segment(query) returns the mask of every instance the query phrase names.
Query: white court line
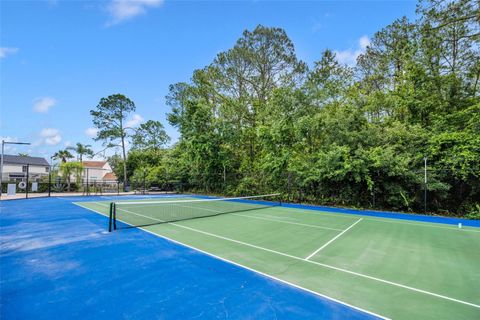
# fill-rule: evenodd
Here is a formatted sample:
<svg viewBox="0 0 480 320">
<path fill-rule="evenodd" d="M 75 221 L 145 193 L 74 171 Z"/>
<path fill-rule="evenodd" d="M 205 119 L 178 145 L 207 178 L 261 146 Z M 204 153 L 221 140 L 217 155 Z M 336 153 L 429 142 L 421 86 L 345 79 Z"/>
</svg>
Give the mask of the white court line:
<svg viewBox="0 0 480 320">
<path fill-rule="evenodd" d="M 346 232 L 353 227 L 358 223 L 364 219 L 362 218 L 361 218 L 358 220 L 333 238 L 318 249 L 311 254 L 305 258 L 305 260 L 309 260 L 311 258 L 334 241 L 344 234 Z"/>
<path fill-rule="evenodd" d="M 262 217 L 247 215 L 235 213 L 231 213 L 231 215 L 239 216 L 249 218 L 257 219 L 282 223 L 296 225 L 314 228 L 324 229 L 328 230 L 339 231 L 344 231 L 341 229 L 333 228 L 320 226 L 318 225 L 314 225 L 299 223 L 288 221 L 276 219 L 271 219 L 264 217 Z M 272 216 L 267 216 L 270 217 Z"/>
<path fill-rule="evenodd" d="M 285 284 L 301 290 L 343 305 L 367 314 L 386 320 L 392 320 L 389 318 L 372 312 L 350 304 L 346 302 L 337 299 L 312 290 L 293 283 L 286 280 L 281 279 L 274 276 L 238 263 L 223 257 L 218 256 L 212 253 L 208 252 L 196 247 L 192 246 L 171 238 L 164 235 L 158 234 L 151 231 L 143 227 L 137 227 L 140 229 L 148 233 L 161 238 L 165 239 L 178 245 L 183 246 L 188 248 L 202 253 L 209 256 L 220 260 L 225 262 L 261 275 L 265 277 Z M 108 218 L 105 214 L 90 208 L 84 206 L 79 203 L 73 203 L 85 209 L 96 213 Z M 102 206 L 106 206 L 98 202 L 92 202 Z M 123 221 L 119 219 L 119 220 L 126 224 L 131 225 L 127 222 Z"/>
<path fill-rule="evenodd" d="M 453 225 L 450 227 L 444 226 L 430 222 L 419 221 L 415 222 L 408 222 L 402 219 L 397 218 L 393 217 L 384 218 L 380 217 L 376 218 L 376 217 L 362 215 L 361 213 L 356 214 L 342 213 L 335 213 L 313 209 L 305 209 L 283 206 L 279 208 L 283 210 L 290 210 L 296 213 L 309 214 L 313 214 L 323 216 L 331 216 L 339 218 L 356 218 L 361 217 L 365 220 L 380 222 L 385 223 L 393 223 L 411 225 L 419 227 L 429 227 L 443 229 L 460 232 L 467 232 L 480 233 L 480 230 L 475 230 L 463 228 L 460 229 Z M 469 228 L 476 228 L 474 227 L 466 227 Z"/>
<path fill-rule="evenodd" d="M 271 219 L 260 217 L 254 216 L 235 213 L 230 213 L 230 215 L 240 216 L 243 217 L 271 221 L 281 223 L 296 225 L 309 227 L 322 229 L 338 231 L 343 231 L 343 229 L 339 229 L 320 226 L 314 225 L 305 224 L 279 220 L 277 219 Z M 223 213 L 221 211 L 205 208 L 200 208 L 188 206 L 181 205 L 177 205 L 177 206 L 182 207 L 207 211 L 219 213 Z"/>
<path fill-rule="evenodd" d="M 368 279 L 387 284 L 409 290 L 420 293 L 451 301 L 470 306 L 480 309 L 480 305 L 438 294 L 424 290 L 412 287 L 398 283 L 367 275 L 345 269 L 310 260 L 306 260 L 303 258 L 284 253 L 274 250 L 258 246 L 237 240 L 225 237 L 197 229 L 174 223 L 168 223 L 171 225 L 186 229 L 213 237 L 240 244 L 246 246 L 273 253 L 283 256 L 313 264 L 338 271 Z M 153 220 L 164 222 L 164 221 L 133 212 L 122 209 L 121 208 L 120 210 L 127 212 Z M 104 207 L 106 205 L 100 204 Z"/>
<path fill-rule="evenodd" d="M 308 227 L 328 230 L 339 231 L 344 231 L 343 229 L 333 228 L 307 224 L 292 222 L 283 220 L 275 219 L 270 219 L 262 217 L 247 215 L 235 213 L 229 213 L 229 215 L 241 216 L 242 217 L 257 219 L 271 221 L 281 223 L 296 225 Z M 224 213 L 221 211 L 206 208 L 196 207 L 189 206 L 176 204 L 175 206 L 177 207 L 181 207 L 199 210 L 207 211 L 217 213 Z M 143 205 L 139 205 L 134 207 L 138 208 L 149 207 L 151 206 Z M 119 210 L 123 210 L 126 211 L 123 209 L 119 208 Z M 273 216 L 268 216 L 271 217 Z"/>
</svg>

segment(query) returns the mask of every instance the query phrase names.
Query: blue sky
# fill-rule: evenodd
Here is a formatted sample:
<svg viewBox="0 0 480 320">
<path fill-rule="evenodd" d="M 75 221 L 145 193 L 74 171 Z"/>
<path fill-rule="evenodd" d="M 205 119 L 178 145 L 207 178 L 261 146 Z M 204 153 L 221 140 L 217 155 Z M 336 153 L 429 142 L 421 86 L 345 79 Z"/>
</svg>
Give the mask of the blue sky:
<svg viewBox="0 0 480 320">
<path fill-rule="evenodd" d="M 101 150 L 101 144 L 90 139 L 94 132 L 89 111 L 95 107 L 100 99 L 114 93 L 125 94 L 136 103 L 137 109 L 130 121 L 134 126 L 148 119 L 161 120 L 174 142 L 179 134 L 164 120 L 169 108 L 164 104 L 169 85 L 181 81 L 188 81 L 194 69 L 201 68 L 210 63 L 218 53 L 231 48 L 245 29 L 253 30 L 257 24 L 284 28 L 294 43 L 298 57 L 311 66 L 326 48 L 335 50 L 343 63 L 353 63 L 375 32 L 404 15 L 414 18 L 416 1 L 174 1 L 148 0 L 126 1 L 4 1 L 0 5 L 0 136 L 10 140 L 32 142 L 32 147 L 7 148 L 9 153 L 28 152 L 32 155 L 49 157 L 56 151 L 77 142 L 92 144 L 95 150 Z"/>
</svg>

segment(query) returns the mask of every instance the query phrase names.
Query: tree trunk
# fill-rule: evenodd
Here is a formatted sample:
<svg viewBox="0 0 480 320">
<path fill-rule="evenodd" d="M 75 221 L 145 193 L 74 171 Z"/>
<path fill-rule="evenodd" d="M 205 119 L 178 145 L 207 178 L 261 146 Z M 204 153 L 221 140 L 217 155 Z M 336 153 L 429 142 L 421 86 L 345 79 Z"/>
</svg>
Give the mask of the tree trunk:
<svg viewBox="0 0 480 320">
<path fill-rule="evenodd" d="M 122 130 L 122 135 L 121 140 L 122 146 L 123 160 L 124 178 L 124 191 L 126 191 L 126 187 L 128 183 L 127 178 L 127 173 L 126 158 L 125 141 L 125 136 L 123 133 L 123 127 Z"/>
</svg>

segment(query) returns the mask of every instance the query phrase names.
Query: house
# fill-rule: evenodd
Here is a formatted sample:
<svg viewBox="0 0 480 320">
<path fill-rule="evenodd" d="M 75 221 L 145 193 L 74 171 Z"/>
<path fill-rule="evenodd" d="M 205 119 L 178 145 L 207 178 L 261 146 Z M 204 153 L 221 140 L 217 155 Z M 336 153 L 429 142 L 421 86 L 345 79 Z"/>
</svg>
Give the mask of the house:
<svg viewBox="0 0 480 320">
<path fill-rule="evenodd" d="M 107 161 L 82 161 L 83 166 L 83 170 L 82 177 L 85 182 L 87 179 L 91 182 L 116 183 L 117 179 L 116 175 L 113 172 L 110 166 Z"/>
<path fill-rule="evenodd" d="M 25 181 L 27 176 L 27 170 L 29 174 L 29 180 L 33 182 L 35 181 L 39 181 L 41 177 L 48 176 L 50 170 L 50 166 L 48 162 L 45 158 L 39 157 L 22 156 L 12 155 L 4 155 L 3 160 L 2 181 Z"/>
</svg>

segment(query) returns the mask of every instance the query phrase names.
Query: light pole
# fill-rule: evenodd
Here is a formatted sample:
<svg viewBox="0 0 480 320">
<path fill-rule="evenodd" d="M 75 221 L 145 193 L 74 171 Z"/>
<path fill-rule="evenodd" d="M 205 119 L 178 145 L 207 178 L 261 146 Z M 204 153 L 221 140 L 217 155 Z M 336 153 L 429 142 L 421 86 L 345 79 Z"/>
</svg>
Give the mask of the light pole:
<svg viewBox="0 0 480 320">
<path fill-rule="evenodd" d="M 6 144 L 19 145 L 30 145 L 30 143 L 22 142 L 14 142 L 2 140 L 2 146 L 0 164 L 0 198 L 2 195 L 2 190 L 3 176 L 3 172 L 4 154 L 4 147 Z"/>
</svg>

